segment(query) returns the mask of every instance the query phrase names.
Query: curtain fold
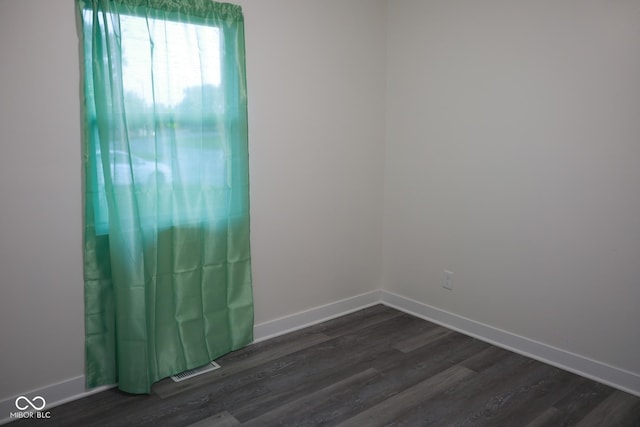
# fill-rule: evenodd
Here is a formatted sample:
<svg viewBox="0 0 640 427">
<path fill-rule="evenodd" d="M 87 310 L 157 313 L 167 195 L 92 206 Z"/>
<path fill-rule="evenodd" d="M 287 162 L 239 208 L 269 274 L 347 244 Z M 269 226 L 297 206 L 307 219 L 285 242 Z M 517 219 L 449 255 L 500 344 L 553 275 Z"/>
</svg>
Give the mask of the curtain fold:
<svg viewBox="0 0 640 427">
<path fill-rule="evenodd" d="M 76 0 L 84 55 L 83 128 L 83 159 L 85 183 L 84 251 L 86 374 L 88 387 L 116 383 L 122 391 L 147 394 L 155 381 L 204 364 L 253 341 L 253 307 L 250 252 L 247 112 L 243 14 L 239 6 L 202 0 Z"/>
</svg>

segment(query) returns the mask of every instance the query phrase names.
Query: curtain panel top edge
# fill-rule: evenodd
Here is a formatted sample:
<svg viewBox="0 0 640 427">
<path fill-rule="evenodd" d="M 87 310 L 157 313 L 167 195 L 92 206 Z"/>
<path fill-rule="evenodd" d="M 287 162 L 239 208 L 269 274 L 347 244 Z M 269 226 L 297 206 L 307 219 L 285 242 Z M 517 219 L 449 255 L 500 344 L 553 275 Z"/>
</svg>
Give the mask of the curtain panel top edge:
<svg viewBox="0 0 640 427">
<path fill-rule="evenodd" d="M 152 9 L 162 12 L 173 14 L 182 14 L 207 19 L 225 20 L 239 22 L 243 22 L 243 14 L 241 6 L 229 3 L 217 2 L 210 0 L 77 0 L 81 9 L 94 9 L 106 11 L 108 12 L 114 8 L 136 15 L 140 14 L 140 11 Z"/>
</svg>

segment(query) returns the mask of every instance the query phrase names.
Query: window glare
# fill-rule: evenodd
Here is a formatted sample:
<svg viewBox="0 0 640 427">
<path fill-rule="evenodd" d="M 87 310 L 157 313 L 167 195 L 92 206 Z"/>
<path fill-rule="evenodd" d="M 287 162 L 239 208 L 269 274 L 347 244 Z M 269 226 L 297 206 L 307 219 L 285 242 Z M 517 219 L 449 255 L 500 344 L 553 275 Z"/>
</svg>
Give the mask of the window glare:
<svg viewBox="0 0 640 427">
<path fill-rule="evenodd" d="M 233 163 L 238 161 L 230 153 L 227 135 L 229 115 L 226 107 L 227 93 L 221 72 L 221 62 L 229 57 L 222 57 L 223 32 L 219 27 L 176 22 L 130 15 L 97 14 L 96 18 L 102 29 L 106 28 L 108 41 L 120 45 L 101 51 L 103 61 L 94 57 L 87 67 L 90 86 L 94 86 L 92 67 L 99 66 L 98 82 L 108 83 L 113 77 L 123 84 L 110 86 L 104 101 L 115 108 L 103 108 L 111 130 L 104 140 L 99 139 L 97 118 L 90 122 L 95 145 L 92 196 L 94 200 L 95 227 L 98 234 L 106 234 L 109 230 L 109 214 L 107 188 L 115 203 L 123 204 L 130 193 L 139 194 L 136 206 L 145 222 L 157 225 L 198 223 L 204 219 L 221 218 L 228 214 Z M 92 12 L 84 10 L 85 36 L 91 37 L 93 18 Z M 172 193 L 181 199 L 179 205 L 173 203 Z M 88 113 L 97 115 L 97 110 Z M 93 87 L 87 90 L 93 94 Z"/>
<path fill-rule="evenodd" d="M 130 15 L 121 15 L 120 20 L 122 36 L 123 74 L 124 89 L 139 96 L 149 104 L 161 104 L 172 106 L 179 104 L 184 97 L 184 92 L 186 88 L 210 85 L 218 88 L 221 83 L 221 44 L 219 28 L 191 23 L 187 24 Z M 87 25 L 92 26 L 92 12 L 86 9 L 82 15 Z M 97 18 L 103 26 L 105 16 L 100 14 Z M 106 14 L 107 20 L 115 19 L 113 14 Z M 154 62 L 151 56 L 153 48 Z"/>
<path fill-rule="evenodd" d="M 137 94 L 151 105 L 155 90 L 155 102 L 171 106 L 179 104 L 184 96 L 184 90 L 189 87 L 212 85 L 216 87 L 220 85 L 220 36 L 218 28 L 193 24 L 187 26 L 183 24 L 134 16 L 121 16 L 124 89 Z M 153 48 L 154 61 L 150 60 Z"/>
</svg>

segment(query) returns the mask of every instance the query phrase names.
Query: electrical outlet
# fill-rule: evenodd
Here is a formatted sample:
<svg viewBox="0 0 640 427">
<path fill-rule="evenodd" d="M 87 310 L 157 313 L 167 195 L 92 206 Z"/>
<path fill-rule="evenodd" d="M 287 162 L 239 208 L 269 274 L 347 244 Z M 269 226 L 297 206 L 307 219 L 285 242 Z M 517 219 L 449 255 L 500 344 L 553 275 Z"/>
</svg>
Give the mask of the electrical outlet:
<svg viewBox="0 0 640 427">
<path fill-rule="evenodd" d="M 449 271 L 450 270 L 444 270 L 443 283 L 442 287 L 449 290 L 453 290 L 453 272 Z"/>
</svg>

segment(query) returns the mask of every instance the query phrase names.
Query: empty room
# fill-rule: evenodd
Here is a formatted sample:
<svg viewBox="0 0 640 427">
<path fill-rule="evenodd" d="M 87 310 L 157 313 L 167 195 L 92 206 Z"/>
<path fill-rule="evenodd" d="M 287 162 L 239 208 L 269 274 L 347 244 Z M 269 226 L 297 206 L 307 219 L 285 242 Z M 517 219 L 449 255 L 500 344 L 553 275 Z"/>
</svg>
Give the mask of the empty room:
<svg viewBox="0 0 640 427">
<path fill-rule="evenodd" d="M 640 426 L 640 9 L 638 0 L 234 0 L 230 4 L 199 0 L 0 0 L 0 424 L 77 426 L 386 425 L 427 426 Z"/>
</svg>

